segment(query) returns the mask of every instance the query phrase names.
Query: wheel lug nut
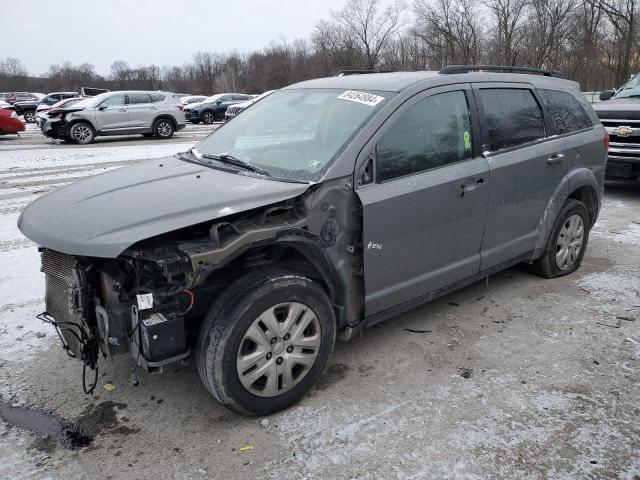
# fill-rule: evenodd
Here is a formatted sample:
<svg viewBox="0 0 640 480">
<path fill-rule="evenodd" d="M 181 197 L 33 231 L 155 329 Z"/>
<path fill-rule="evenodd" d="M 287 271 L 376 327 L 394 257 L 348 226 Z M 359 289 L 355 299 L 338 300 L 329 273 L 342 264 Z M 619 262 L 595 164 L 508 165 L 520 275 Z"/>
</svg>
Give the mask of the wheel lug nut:
<svg viewBox="0 0 640 480">
<path fill-rule="evenodd" d="M 272 358 L 272 354 L 270 351 L 268 354 L 267 352 L 266 359 L 268 360 Z"/>
<path fill-rule="evenodd" d="M 288 335 L 287 333 L 284 337 L 284 339 L 285 341 L 289 339 L 290 337 L 289 333 Z"/>
<path fill-rule="evenodd" d="M 275 344 L 277 340 L 277 338 L 275 337 L 273 337 L 270 342 L 271 344 Z"/>
<path fill-rule="evenodd" d="M 278 357 L 276 361 L 276 362 L 278 365 L 282 364 L 283 360 L 282 357 Z"/>
<path fill-rule="evenodd" d="M 293 346 L 289 346 L 288 348 L 287 346 L 287 351 L 288 353 L 292 353 L 294 349 Z"/>
</svg>

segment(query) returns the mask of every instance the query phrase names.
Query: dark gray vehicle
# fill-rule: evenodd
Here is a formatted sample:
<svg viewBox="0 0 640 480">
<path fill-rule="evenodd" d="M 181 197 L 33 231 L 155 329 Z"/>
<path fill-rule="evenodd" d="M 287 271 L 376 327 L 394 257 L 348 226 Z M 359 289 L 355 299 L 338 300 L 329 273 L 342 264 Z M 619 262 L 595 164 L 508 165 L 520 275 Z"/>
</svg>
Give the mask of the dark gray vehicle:
<svg viewBox="0 0 640 480">
<path fill-rule="evenodd" d="M 640 74 L 633 77 L 617 91 L 609 90 L 601 92 L 600 96 L 601 102 L 592 106 L 610 136 L 611 142 L 609 150 L 606 171 L 606 177 L 612 179 L 629 179 L 640 178 Z"/>
<path fill-rule="evenodd" d="M 89 392 L 96 379 L 98 356 L 130 353 L 133 362 L 155 372 L 170 363 L 193 356 L 205 387 L 224 405 L 244 414 L 266 414 L 291 406 L 313 387 L 329 361 L 336 338 L 350 339 L 359 330 L 518 263 L 529 262 L 537 273 L 548 278 L 569 274 L 579 267 L 600 208 L 606 155 L 605 130 L 574 82 L 556 78 L 555 72 L 536 70 L 532 74 L 475 72 L 473 67 L 448 67 L 442 71 L 363 74 L 311 80 L 281 89 L 259 102 L 188 151 L 173 157 L 148 161 L 83 180 L 43 196 L 25 209 L 18 222 L 21 232 L 41 246 L 42 269 L 46 276 L 46 311 L 39 317 L 55 325 L 69 354 L 80 358 L 96 377 L 85 380 Z"/>
</svg>

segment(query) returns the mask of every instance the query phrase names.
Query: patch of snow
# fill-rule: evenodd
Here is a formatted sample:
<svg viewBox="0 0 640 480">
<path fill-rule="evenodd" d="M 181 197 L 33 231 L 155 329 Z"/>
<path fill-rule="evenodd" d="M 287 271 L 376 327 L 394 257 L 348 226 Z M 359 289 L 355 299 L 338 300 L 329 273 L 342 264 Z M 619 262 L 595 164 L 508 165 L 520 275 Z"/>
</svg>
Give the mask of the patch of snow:
<svg viewBox="0 0 640 480">
<path fill-rule="evenodd" d="M 596 272 L 582 276 L 575 281 L 576 285 L 587 290 L 593 294 L 608 298 L 612 297 L 621 297 L 628 300 L 637 299 L 640 291 L 640 269 L 630 269 L 625 271 L 610 271 Z"/>
<path fill-rule="evenodd" d="M 154 144 L 129 145 L 114 147 L 68 148 L 52 145 L 52 148 L 14 151 L 0 154 L 0 171 L 12 168 L 23 168 L 62 165 L 67 166 L 106 161 L 121 161 L 163 157 L 170 156 L 182 151 L 186 151 L 195 142 L 188 142 L 170 143 L 161 142 Z"/>
</svg>

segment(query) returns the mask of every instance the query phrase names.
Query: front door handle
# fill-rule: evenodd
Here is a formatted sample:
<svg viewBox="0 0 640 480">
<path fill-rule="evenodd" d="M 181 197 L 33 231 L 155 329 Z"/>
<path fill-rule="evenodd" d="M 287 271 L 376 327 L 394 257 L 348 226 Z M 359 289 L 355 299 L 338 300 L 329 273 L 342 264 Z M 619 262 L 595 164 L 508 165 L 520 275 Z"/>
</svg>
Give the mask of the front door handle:
<svg viewBox="0 0 640 480">
<path fill-rule="evenodd" d="M 150 107 L 150 110 L 157 110 L 157 107 Z"/>
<path fill-rule="evenodd" d="M 125 112 L 128 110 L 126 109 L 119 109 L 120 112 Z"/>
<path fill-rule="evenodd" d="M 467 184 L 462 184 L 461 187 L 461 192 L 460 196 L 462 197 L 467 193 L 472 191 L 483 185 L 484 185 L 484 178 L 479 178 L 475 183 Z"/>
<path fill-rule="evenodd" d="M 547 162 L 549 165 L 556 164 L 562 162 L 565 157 L 565 155 L 561 153 L 557 153 L 547 158 Z"/>
</svg>

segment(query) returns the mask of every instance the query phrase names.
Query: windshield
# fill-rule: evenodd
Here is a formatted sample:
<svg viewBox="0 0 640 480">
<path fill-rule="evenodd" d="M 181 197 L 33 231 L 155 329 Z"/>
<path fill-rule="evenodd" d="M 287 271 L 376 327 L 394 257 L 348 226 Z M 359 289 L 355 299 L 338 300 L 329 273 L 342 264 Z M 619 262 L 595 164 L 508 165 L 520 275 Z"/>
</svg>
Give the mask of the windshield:
<svg viewBox="0 0 640 480">
<path fill-rule="evenodd" d="M 107 98 L 111 95 L 111 91 L 106 93 L 103 93 L 95 96 L 95 97 L 86 98 L 80 101 L 73 105 L 75 109 L 81 107 L 83 108 L 92 107 L 96 106 Z"/>
<path fill-rule="evenodd" d="M 215 155 L 228 154 L 267 171 L 272 177 L 300 181 L 314 181 L 318 180 L 346 143 L 393 94 L 389 92 L 368 92 L 331 89 L 299 89 L 274 92 L 214 132 L 195 147 L 195 154 Z"/>
<path fill-rule="evenodd" d="M 640 97 L 640 75 L 636 75 L 615 94 L 614 98 Z"/>
</svg>

